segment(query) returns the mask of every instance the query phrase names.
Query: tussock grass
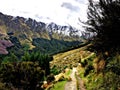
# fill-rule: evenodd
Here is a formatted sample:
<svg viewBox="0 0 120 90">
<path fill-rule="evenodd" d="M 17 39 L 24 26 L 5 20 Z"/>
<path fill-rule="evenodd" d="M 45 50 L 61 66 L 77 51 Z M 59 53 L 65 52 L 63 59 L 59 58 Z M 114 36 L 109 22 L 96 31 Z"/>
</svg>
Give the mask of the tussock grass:
<svg viewBox="0 0 120 90">
<path fill-rule="evenodd" d="M 83 57 L 80 57 L 84 55 L 84 57 L 86 57 L 90 55 L 92 53 L 86 50 L 87 46 L 85 46 L 83 47 L 72 50 L 62 53 L 57 54 L 53 56 L 53 61 L 50 62 L 50 66 L 51 68 L 55 66 L 57 66 L 58 69 L 61 70 L 65 69 L 66 67 L 71 68 L 74 66 L 75 66 L 79 65 L 77 64 L 81 62 L 81 58 Z M 80 53 L 83 52 L 85 53 Z"/>
<path fill-rule="evenodd" d="M 84 80 L 86 89 L 89 90 L 119 90 L 120 88 L 120 55 L 118 54 L 114 56 L 112 56 L 107 58 L 106 60 L 102 59 L 99 60 L 99 56 L 96 56 L 93 60 L 89 61 L 87 61 L 87 64 L 83 67 L 79 66 L 78 68 L 79 74 L 80 77 Z M 92 65 L 94 68 L 91 70 L 89 72 L 85 77 L 85 75 L 87 68 L 90 65 Z"/>
</svg>

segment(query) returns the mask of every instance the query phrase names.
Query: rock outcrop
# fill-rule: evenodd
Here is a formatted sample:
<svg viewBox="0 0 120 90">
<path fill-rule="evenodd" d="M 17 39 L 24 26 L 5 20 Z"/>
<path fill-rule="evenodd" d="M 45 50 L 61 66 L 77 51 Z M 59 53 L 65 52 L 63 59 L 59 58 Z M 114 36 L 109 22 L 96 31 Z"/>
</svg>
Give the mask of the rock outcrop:
<svg viewBox="0 0 120 90">
<path fill-rule="evenodd" d="M 11 41 L 5 40 L 0 40 L 0 54 L 8 54 L 7 48 L 13 46 L 14 45 Z"/>
</svg>

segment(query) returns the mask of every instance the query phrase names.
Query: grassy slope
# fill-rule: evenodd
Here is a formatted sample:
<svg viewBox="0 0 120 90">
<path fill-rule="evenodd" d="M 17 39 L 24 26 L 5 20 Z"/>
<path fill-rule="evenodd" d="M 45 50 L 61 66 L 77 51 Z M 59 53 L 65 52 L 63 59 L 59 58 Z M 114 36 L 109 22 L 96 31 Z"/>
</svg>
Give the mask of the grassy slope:
<svg viewBox="0 0 120 90">
<path fill-rule="evenodd" d="M 75 66 L 80 62 L 81 62 L 81 56 L 86 57 L 91 53 L 92 52 L 90 52 L 84 49 L 88 48 L 86 47 L 90 45 L 89 43 L 88 45 L 75 49 L 61 53 L 54 55 L 53 58 L 54 60 L 50 62 L 52 68 L 54 65 L 56 66 L 60 69 L 62 69 L 66 67 L 70 67 Z"/>
<path fill-rule="evenodd" d="M 85 84 L 87 90 L 119 90 L 120 88 L 120 56 L 119 54 L 115 56 L 110 57 L 105 60 L 101 59 L 99 61 L 99 56 L 97 56 L 92 52 L 86 50 L 87 46 L 88 45 L 84 46 L 83 47 L 68 51 L 67 52 L 61 53 L 54 55 L 54 59 L 51 63 L 51 69 L 54 65 L 55 67 L 56 65 L 57 69 L 64 70 L 64 68 L 68 67 L 72 68 L 73 66 L 77 66 L 79 73 L 79 75 L 83 80 Z M 79 63 L 81 64 L 78 64 Z"/>
</svg>

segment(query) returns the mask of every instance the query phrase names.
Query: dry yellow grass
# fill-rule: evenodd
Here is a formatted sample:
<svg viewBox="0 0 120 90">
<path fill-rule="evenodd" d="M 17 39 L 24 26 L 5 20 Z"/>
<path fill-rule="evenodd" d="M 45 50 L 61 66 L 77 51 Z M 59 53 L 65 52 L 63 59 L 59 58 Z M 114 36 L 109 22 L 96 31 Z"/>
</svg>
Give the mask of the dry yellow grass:
<svg viewBox="0 0 120 90">
<path fill-rule="evenodd" d="M 53 56 L 53 61 L 50 62 L 50 66 L 53 67 L 55 65 L 60 68 L 69 67 L 78 65 L 78 64 L 81 60 L 82 57 L 84 57 L 84 58 L 90 55 L 91 53 L 91 52 L 86 50 L 86 49 L 88 45 L 77 49 L 72 50 L 62 53 L 57 54 Z M 85 53 L 80 53 L 83 52 Z"/>
</svg>

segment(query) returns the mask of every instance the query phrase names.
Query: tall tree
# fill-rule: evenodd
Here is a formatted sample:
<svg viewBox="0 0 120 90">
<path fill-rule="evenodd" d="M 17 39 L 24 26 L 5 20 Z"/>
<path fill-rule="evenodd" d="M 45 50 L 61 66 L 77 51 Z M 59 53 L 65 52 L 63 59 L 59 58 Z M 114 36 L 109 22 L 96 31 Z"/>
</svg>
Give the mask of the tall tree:
<svg viewBox="0 0 120 90">
<path fill-rule="evenodd" d="M 119 51 L 120 45 L 119 41 L 120 41 L 119 35 L 120 33 L 119 34 L 120 26 L 120 0 L 100 0 L 95 2 L 95 0 L 93 1 L 94 0 L 89 0 L 88 10 L 87 14 L 88 18 L 88 21 L 85 23 L 89 26 L 86 27 L 86 31 L 92 32 L 96 33 L 96 35 L 94 39 L 93 45 L 93 49 L 97 51 L 97 52 L 101 52 L 108 51 L 116 52 L 116 50 Z"/>
</svg>

